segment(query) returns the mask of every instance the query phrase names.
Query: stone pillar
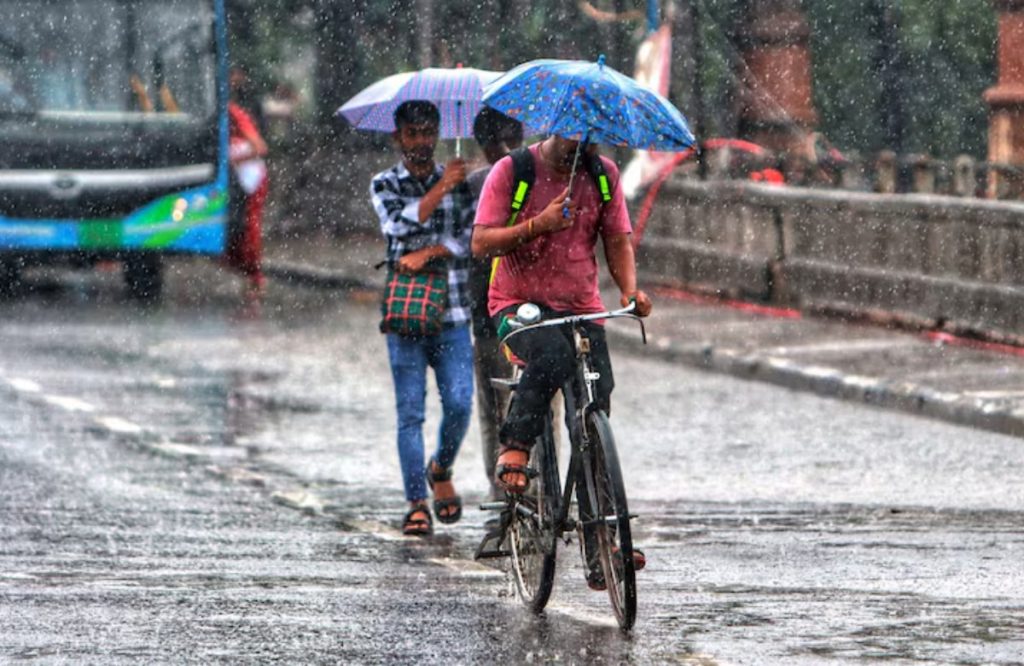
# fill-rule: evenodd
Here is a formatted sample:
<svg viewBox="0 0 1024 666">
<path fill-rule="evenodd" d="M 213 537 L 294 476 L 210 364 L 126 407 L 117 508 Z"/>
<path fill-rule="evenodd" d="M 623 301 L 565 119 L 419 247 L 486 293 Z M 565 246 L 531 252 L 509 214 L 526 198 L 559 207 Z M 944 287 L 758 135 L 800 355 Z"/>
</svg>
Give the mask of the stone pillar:
<svg viewBox="0 0 1024 666">
<path fill-rule="evenodd" d="M 892 194 L 896 192 L 897 186 L 897 156 L 893 151 L 885 150 L 879 153 L 876 159 L 875 166 L 875 191 L 882 194 Z"/>
<path fill-rule="evenodd" d="M 953 175 L 953 192 L 956 196 L 965 197 L 974 197 L 977 189 L 976 165 L 974 159 L 968 155 L 960 155 L 954 160 Z"/>
<path fill-rule="evenodd" d="M 740 31 L 744 62 L 740 72 L 742 87 L 740 94 L 740 135 L 778 153 L 814 157 L 808 153 L 807 138 L 816 125 L 817 117 L 812 100 L 811 58 L 808 44 L 810 31 L 803 13 L 800 0 L 751 0 L 744 25 Z"/>
<path fill-rule="evenodd" d="M 999 15 L 997 60 L 998 74 L 997 84 L 984 93 L 984 98 L 990 108 L 988 162 L 1001 165 L 1011 165 L 1024 168 L 1024 0 L 992 0 Z M 1008 170 L 998 168 L 989 170 L 987 193 L 990 198 L 997 198 L 1004 192 L 1020 189 Z"/>
</svg>

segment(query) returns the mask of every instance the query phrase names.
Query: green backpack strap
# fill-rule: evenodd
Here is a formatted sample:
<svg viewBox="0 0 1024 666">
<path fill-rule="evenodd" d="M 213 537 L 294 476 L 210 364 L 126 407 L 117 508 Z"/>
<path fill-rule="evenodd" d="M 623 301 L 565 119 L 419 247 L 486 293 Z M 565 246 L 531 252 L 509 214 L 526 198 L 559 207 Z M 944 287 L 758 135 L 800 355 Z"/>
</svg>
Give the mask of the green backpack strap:
<svg viewBox="0 0 1024 666">
<path fill-rule="evenodd" d="M 600 156 L 595 154 L 584 153 L 583 157 L 584 165 L 592 180 L 597 188 L 603 205 L 610 202 L 612 198 L 612 194 L 608 176 L 602 160 Z"/>
<path fill-rule="evenodd" d="M 528 198 L 536 177 L 533 155 L 527 147 L 521 147 L 514 150 L 510 153 L 513 166 L 513 182 L 512 199 L 510 205 L 510 215 L 506 223 L 507 228 L 514 225 L 520 212 Z M 494 281 L 500 261 L 500 257 L 495 257 L 492 261 L 489 283 Z"/>
<path fill-rule="evenodd" d="M 513 226 L 520 211 L 527 200 L 536 178 L 533 155 L 527 147 L 521 147 L 510 153 L 513 165 L 513 194 L 510 206 L 511 214 L 506 226 Z"/>
<path fill-rule="evenodd" d="M 510 206 L 510 215 L 505 226 L 510 227 L 514 225 L 521 210 L 528 198 L 536 177 L 533 155 L 527 147 L 521 147 L 510 153 L 513 165 L 513 194 Z M 603 205 L 612 200 L 612 194 L 608 176 L 602 160 L 599 155 L 591 155 L 584 152 L 583 161 L 586 169 L 597 189 Z M 493 282 L 500 262 L 500 257 L 494 257 L 492 264 L 489 282 Z"/>
</svg>

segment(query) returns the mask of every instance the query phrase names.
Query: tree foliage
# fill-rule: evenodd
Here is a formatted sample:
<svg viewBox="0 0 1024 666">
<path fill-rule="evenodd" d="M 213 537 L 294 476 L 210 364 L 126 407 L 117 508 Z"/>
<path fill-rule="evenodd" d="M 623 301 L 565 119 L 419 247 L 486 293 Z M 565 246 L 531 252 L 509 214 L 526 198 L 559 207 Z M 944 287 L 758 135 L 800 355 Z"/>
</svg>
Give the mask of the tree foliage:
<svg viewBox="0 0 1024 666">
<path fill-rule="evenodd" d="M 981 94 L 995 82 L 996 16 L 989 0 L 802 0 L 811 31 L 814 101 L 820 117 L 819 127 L 838 147 L 870 153 L 897 143 L 901 149 L 947 157 L 963 152 L 984 156 L 988 116 Z M 422 22 L 416 7 L 432 7 L 431 64 L 443 66 L 463 65 L 502 70 L 527 60 L 544 57 L 593 59 L 606 52 L 613 67 L 630 73 L 635 50 L 643 36 L 642 22 L 598 23 L 570 0 L 420 0 L 227 0 L 231 9 L 233 57 L 249 69 L 257 83 L 267 87 L 281 75 L 281 63 L 296 45 L 312 43 L 323 62 L 318 68 L 316 97 L 322 108 L 321 118 L 363 86 L 391 73 L 417 68 Z M 699 31 L 703 48 L 701 79 L 707 132 L 726 135 L 733 130 L 737 61 L 742 55 L 735 35 L 749 0 L 675 0 L 680 9 L 696 3 L 700 13 Z M 590 0 L 604 12 L 643 9 L 644 0 Z M 892 31 L 880 30 L 877 20 L 883 9 L 895 20 Z M 893 137 L 893 113 L 898 117 L 901 134 Z"/>
</svg>

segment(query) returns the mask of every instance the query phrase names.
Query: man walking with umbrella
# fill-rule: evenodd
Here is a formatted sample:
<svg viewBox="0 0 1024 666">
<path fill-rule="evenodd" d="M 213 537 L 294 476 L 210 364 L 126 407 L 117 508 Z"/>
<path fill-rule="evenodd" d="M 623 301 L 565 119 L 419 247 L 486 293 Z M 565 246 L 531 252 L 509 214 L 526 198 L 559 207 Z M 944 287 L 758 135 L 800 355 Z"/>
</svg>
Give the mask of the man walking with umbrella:
<svg viewBox="0 0 1024 666">
<path fill-rule="evenodd" d="M 401 527 L 406 535 L 426 535 L 432 532 L 432 517 L 426 502 L 428 483 L 434 491 L 434 513 L 441 523 L 455 523 L 462 515 L 462 503 L 452 484 L 452 467 L 470 421 L 473 395 L 473 355 L 469 327 L 469 302 L 466 290 L 472 217 L 472 199 L 465 182 L 466 170 L 462 159 L 452 159 L 445 167 L 435 164 L 434 153 L 439 135 L 440 112 L 432 102 L 417 100 L 401 103 L 394 112 L 394 140 L 403 158 L 397 165 L 376 175 L 371 182 L 371 198 L 387 243 L 387 260 L 394 272 L 412 274 L 433 270 L 447 274 L 447 301 L 440 333 L 408 335 L 387 333 L 387 346 L 396 395 L 399 455 L 406 497 L 410 506 Z M 433 368 L 442 403 L 443 413 L 436 451 L 424 468 L 423 428 L 427 366 Z"/>
</svg>

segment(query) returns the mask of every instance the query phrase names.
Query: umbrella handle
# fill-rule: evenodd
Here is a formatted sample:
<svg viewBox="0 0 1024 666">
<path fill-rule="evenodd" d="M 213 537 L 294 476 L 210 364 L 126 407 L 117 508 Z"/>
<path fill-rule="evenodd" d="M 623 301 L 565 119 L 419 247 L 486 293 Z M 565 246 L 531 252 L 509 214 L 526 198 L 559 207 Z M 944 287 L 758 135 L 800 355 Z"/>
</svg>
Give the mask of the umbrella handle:
<svg viewBox="0 0 1024 666">
<path fill-rule="evenodd" d="M 461 137 L 456 137 L 455 144 L 455 154 L 456 158 L 461 158 Z"/>
<path fill-rule="evenodd" d="M 571 201 L 572 191 L 575 176 L 581 153 L 587 141 L 588 132 L 577 145 L 569 181 L 569 191 L 563 207 L 562 214 L 564 219 L 568 219 L 570 216 L 568 206 L 568 202 Z"/>
</svg>

